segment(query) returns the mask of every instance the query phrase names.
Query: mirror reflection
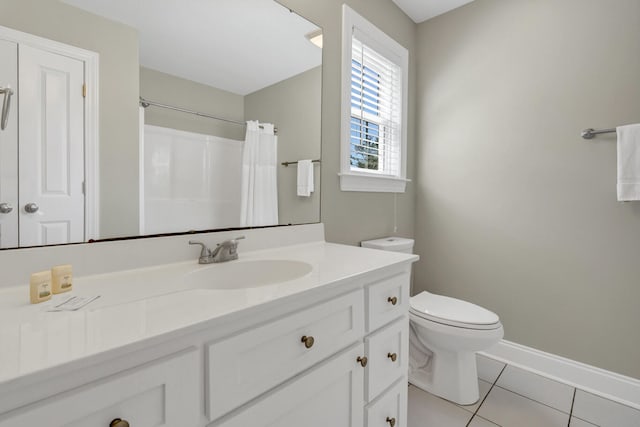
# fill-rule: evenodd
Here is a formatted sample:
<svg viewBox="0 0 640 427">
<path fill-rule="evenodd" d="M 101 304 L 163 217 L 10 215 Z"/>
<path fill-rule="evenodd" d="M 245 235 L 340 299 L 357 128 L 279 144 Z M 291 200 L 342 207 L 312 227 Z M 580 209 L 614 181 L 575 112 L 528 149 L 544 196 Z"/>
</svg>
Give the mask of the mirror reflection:
<svg viewBox="0 0 640 427">
<path fill-rule="evenodd" d="M 188 0 L 116 0 L 7 0 L 0 5 L 0 92 L 6 125 L 0 133 L 0 248 L 66 243 L 120 237 L 229 228 L 319 222 L 320 156 L 321 48 L 310 41 L 322 33 L 319 28 L 272 0 Z"/>
</svg>

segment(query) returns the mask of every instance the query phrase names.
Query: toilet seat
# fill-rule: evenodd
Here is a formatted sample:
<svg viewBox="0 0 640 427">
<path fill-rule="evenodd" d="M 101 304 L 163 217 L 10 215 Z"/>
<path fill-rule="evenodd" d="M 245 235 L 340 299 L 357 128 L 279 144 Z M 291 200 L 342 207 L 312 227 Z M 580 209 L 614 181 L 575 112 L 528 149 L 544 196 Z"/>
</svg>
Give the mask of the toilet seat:
<svg viewBox="0 0 640 427">
<path fill-rule="evenodd" d="M 497 329 L 502 326 L 497 315 L 490 311 L 474 304 L 464 301 L 423 291 L 419 294 L 410 298 L 410 313 L 423 319 L 441 324 L 469 329 L 486 330 Z"/>
</svg>

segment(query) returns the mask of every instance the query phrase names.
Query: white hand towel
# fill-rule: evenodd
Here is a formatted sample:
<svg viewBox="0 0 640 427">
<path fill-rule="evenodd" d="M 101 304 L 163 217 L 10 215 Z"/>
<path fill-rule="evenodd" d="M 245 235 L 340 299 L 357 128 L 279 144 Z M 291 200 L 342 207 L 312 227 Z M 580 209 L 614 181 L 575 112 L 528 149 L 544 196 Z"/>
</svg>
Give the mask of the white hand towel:
<svg viewBox="0 0 640 427">
<path fill-rule="evenodd" d="M 617 127 L 617 191 L 618 201 L 623 201 L 640 200 L 640 124 L 625 125 Z"/>
<path fill-rule="evenodd" d="M 297 195 L 304 197 L 309 197 L 314 190 L 314 173 L 312 160 L 299 160 L 297 167 Z"/>
</svg>

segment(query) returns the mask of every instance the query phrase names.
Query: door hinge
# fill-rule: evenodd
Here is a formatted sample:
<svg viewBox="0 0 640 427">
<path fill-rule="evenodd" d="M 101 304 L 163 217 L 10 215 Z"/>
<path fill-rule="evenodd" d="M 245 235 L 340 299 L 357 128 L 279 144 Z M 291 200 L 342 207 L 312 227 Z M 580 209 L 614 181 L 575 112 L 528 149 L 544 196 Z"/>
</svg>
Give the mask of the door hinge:
<svg viewBox="0 0 640 427">
<path fill-rule="evenodd" d="M 87 88 L 86 84 L 83 84 L 82 89 L 82 94 L 85 99 L 87 95 Z"/>
</svg>

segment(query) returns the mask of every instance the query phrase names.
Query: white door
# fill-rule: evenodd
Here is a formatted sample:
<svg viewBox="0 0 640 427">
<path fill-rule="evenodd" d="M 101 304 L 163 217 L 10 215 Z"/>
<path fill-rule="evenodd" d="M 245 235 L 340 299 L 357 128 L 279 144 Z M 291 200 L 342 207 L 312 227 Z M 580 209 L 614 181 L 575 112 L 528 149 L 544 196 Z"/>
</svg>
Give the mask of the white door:
<svg viewBox="0 0 640 427">
<path fill-rule="evenodd" d="M 0 248 L 18 247 L 18 235 L 18 152 L 17 101 L 17 44 L 0 39 L 0 89 L 10 89 L 15 93 L 8 99 L 9 103 L 5 103 L 5 97 L 9 97 L 9 93 L 0 93 L 0 121 L 2 121 L 2 116 L 6 116 L 4 129 L 0 129 Z"/>
<path fill-rule="evenodd" d="M 84 230 L 85 210 L 83 189 L 84 175 L 84 62 L 24 45 L 20 45 L 19 60 L 19 199 L 19 220 L 20 246 L 28 246 L 78 242 L 84 241 Z"/>
</svg>

